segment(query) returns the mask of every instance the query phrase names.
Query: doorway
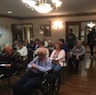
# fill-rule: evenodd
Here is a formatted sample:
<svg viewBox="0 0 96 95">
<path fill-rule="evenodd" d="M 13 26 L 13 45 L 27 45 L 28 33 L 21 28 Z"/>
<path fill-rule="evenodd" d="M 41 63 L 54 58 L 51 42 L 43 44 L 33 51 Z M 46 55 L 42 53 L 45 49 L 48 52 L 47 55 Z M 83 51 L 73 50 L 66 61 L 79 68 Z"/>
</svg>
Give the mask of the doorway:
<svg viewBox="0 0 96 95">
<path fill-rule="evenodd" d="M 33 25 L 31 24 L 13 24 L 12 26 L 13 40 L 13 41 L 17 39 L 18 39 L 18 36 L 20 40 L 21 38 L 22 42 L 24 40 L 28 40 L 26 41 L 30 42 L 31 38 L 34 38 L 33 31 Z"/>
<path fill-rule="evenodd" d="M 70 29 L 73 29 L 73 33 L 74 33 L 78 41 L 78 39 L 81 39 L 81 22 L 66 22 L 66 38 L 68 34 Z"/>
</svg>

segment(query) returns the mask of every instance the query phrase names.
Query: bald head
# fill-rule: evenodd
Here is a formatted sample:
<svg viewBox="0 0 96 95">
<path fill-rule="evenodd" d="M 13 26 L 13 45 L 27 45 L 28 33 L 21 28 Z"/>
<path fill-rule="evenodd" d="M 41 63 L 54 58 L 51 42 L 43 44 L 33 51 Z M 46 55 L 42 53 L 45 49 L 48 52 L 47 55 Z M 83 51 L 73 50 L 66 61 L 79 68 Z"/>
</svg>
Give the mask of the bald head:
<svg viewBox="0 0 96 95">
<path fill-rule="evenodd" d="M 9 55 L 11 55 L 13 51 L 13 47 L 11 45 L 7 44 L 5 44 L 4 49 L 5 53 Z"/>
<path fill-rule="evenodd" d="M 46 56 L 47 54 L 46 48 L 42 47 L 38 48 L 36 55 L 37 53 L 38 57 L 39 55 L 43 55 Z"/>
<path fill-rule="evenodd" d="M 7 48 L 12 48 L 12 46 L 11 45 L 7 43 L 7 44 L 4 45 L 4 49 Z"/>
</svg>

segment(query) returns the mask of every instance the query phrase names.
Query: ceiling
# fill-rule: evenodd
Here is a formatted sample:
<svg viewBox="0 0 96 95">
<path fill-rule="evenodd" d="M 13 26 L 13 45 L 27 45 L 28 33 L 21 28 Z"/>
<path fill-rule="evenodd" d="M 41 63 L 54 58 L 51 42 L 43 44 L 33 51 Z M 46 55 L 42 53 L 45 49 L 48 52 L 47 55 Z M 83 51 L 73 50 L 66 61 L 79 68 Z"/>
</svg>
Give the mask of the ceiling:
<svg viewBox="0 0 96 95">
<path fill-rule="evenodd" d="M 61 7 L 57 11 L 55 10 L 49 13 L 45 14 L 41 14 L 36 12 L 37 11 L 32 11 L 26 7 L 25 6 L 22 2 L 21 0 L 0 0 L 0 16 L 2 15 L 6 16 L 17 17 L 23 18 L 30 17 L 47 16 L 62 15 L 68 14 L 79 13 L 94 12 L 96 12 L 96 0 L 61 0 L 63 3 Z M 12 14 L 8 14 L 7 11 L 10 10 L 12 11 Z"/>
</svg>

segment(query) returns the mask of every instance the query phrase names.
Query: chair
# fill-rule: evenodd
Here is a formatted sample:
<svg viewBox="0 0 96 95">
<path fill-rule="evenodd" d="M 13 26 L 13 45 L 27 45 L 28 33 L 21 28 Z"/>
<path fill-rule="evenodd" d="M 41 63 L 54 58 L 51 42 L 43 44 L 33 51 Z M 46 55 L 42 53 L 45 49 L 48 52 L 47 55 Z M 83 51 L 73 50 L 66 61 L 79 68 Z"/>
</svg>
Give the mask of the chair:
<svg viewBox="0 0 96 95">
<path fill-rule="evenodd" d="M 58 95 L 58 94 L 60 87 L 60 76 L 58 72 L 49 71 L 45 73 L 44 72 L 43 80 L 40 86 L 35 89 L 34 91 L 35 93 L 35 91 L 38 92 L 39 95 Z"/>
<path fill-rule="evenodd" d="M 0 80 L 4 80 L 8 81 L 9 85 L 10 88 L 11 79 L 10 81 L 10 78 L 17 75 L 20 77 L 21 77 L 20 71 L 21 67 L 21 65 L 18 65 L 16 70 L 12 72 L 11 73 L 10 68 L 6 69 L 8 68 L 3 68 L 1 73 L 0 74 Z M 0 70 L 1 70 L 1 69 L 0 68 Z"/>
<path fill-rule="evenodd" d="M 3 79 L 8 81 L 10 87 L 10 81 L 11 83 L 10 79 L 12 76 L 19 75 L 17 76 L 21 77 L 20 70 L 21 72 L 22 64 L 18 63 L 15 63 L 18 65 L 16 65 L 14 70 L 14 67 L 7 68 L 3 66 L 0 66 L 0 80 L 4 80 Z M 1 60 L 0 59 L 0 64 L 6 64 L 8 62 Z"/>
</svg>

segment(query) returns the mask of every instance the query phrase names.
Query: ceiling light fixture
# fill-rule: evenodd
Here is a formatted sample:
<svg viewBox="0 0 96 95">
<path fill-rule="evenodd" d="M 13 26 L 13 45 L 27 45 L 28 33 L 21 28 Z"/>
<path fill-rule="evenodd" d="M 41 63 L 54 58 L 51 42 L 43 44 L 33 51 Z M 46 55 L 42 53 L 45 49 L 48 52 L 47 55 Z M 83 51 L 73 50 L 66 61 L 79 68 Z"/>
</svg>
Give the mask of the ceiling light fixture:
<svg viewBox="0 0 96 95">
<path fill-rule="evenodd" d="M 57 11 L 60 6 L 61 6 L 62 2 L 59 0 L 22 0 L 22 1 L 25 5 L 26 7 L 32 10 L 35 10 L 40 13 L 48 13 L 54 9 L 54 7 Z M 49 2 L 48 3 L 48 1 L 49 1 Z M 51 2 L 50 3 L 50 1 L 51 1 Z"/>
<path fill-rule="evenodd" d="M 88 27 L 93 28 L 96 24 L 92 22 L 91 22 L 87 24 Z"/>
</svg>

